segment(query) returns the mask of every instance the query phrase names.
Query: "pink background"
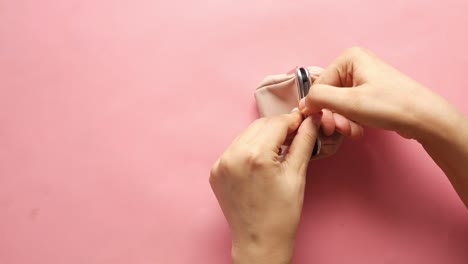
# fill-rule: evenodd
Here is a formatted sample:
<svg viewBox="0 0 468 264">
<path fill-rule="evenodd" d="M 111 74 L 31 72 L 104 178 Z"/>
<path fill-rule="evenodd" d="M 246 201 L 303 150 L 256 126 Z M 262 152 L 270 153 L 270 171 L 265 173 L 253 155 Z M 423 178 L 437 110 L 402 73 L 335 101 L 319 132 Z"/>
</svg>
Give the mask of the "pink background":
<svg viewBox="0 0 468 264">
<path fill-rule="evenodd" d="M 253 90 L 265 75 L 283 72 L 296 65 L 327 65 L 347 47 L 361 45 L 370 48 L 401 70 L 439 93 L 467 114 L 468 22 L 468 1 L 357 1 L 232 1 L 68 0 L 0 0 L 0 264 L 105 263 L 229 263 L 230 245 L 229 230 L 208 184 L 209 168 L 233 138 L 256 117 Z M 314 162 L 308 180 L 303 217 L 296 246 L 295 263 L 468 263 L 468 213 L 444 175 L 416 142 L 404 140 L 393 133 L 367 130 L 366 137 L 359 141 L 347 141 L 338 154 L 327 160 Z"/>
</svg>

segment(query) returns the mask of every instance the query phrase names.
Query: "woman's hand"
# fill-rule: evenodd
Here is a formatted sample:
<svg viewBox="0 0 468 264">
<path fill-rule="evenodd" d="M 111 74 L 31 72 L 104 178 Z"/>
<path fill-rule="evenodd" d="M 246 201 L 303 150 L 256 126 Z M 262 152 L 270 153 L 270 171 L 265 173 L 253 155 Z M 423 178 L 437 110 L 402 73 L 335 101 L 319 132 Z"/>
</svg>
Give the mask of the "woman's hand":
<svg viewBox="0 0 468 264">
<path fill-rule="evenodd" d="M 361 48 L 351 48 L 345 52 L 319 76 L 312 86 L 307 97 L 300 104 L 301 111 L 305 114 L 312 114 L 319 111 L 323 108 L 329 109 L 361 124 L 374 127 L 395 131 L 407 138 L 421 139 L 432 136 L 435 126 L 440 127 L 453 126 L 454 122 L 460 120 L 460 113 L 453 108 L 448 102 L 384 62 L 371 52 Z"/>
<path fill-rule="evenodd" d="M 321 128 L 322 136 L 328 137 L 330 141 L 342 141 L 343 137 L 339 136 L 340 135 L 348 137 L 354 139 L 360 138 L 363 134 L 363 129 L 361 125 L 354 122 L 339 114 L 335 112 L 335 113 L 327 109 L 322 109 L 323 114 L 321 124 Z M 316 83 L 320 76 L 324 71 L 324 69 L 320 67 L 315 66 L 311 67 L 308 67 L 311 77 L 312 83 Z"/>
<path fill-rule="evenodd" d="M 357 139 L 363 136 L 363 127 L 359 124 L 335 112 L 333 112 L 327 109 L 322 109 L 323 116 L 321 120 L 319 138 L 321 142 L 321 149 L 318 155 L 314 156 L 313 159 L 315 160 L 328 157 L 336 153 L 340 147 L 344 137 L 353 139 Z M 323 73 L 324 69 L 320 67 L 307 67 L 312 77 L 312 83 L 314 83 L 319 76 Z"/>
<path fill-rule="evenodd" d="M 234 263 L 289 263 L 292 255 L 296 230 L 299 223 L 303 202 L 305 179 L 306 172 L 315 142 L 320 121 L 320 116 L 308 117 L 304 120 L 301 114 L 297 111 L 289 114 L 256 120 L 238 137 L 212 167 L 210 179 L 210 183 L 225 216 L 230 226 L 232 234 L 232 255 Z M 282 160 L 279 154 L 281 145 L 297 130 L 297 132 L 288 151 Z"/>
<path fill-rule="evenodd" d="M 310 88 L 308 96 L 301 101 L 299 107 L 304 114 L 312 114 L 324 108 L 329 109 L 363 125 L 395 131 L 404 137 L 418 140 L 424 147 L 434 160 L 444 171 L 467 206 L 468 205 L 468 120 L 444 99 L 424 87 L 384 62 L 371 52 L 361 48 L 352 48 L 339 57 L 336 61 L 323 72 Z"/>
</svg>

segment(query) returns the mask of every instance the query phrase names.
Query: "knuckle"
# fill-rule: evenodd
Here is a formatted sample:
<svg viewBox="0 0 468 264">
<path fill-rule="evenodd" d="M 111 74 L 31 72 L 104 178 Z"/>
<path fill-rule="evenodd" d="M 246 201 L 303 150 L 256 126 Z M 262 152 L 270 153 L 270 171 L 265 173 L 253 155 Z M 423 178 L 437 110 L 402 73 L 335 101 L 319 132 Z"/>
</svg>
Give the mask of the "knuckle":
<svg viewBox="0 0 468 264">
<path fill-rule="evenodd" d="M 302 122 L 302 118 L 297 118 L 292 122 L 292 126 L 297 129 L 298 128 L 299 128 Z"/>
<path fill-rule="evenodd" d="M 352 47 L 347 49 L 341 54 L 341 58 L 342 58 L 346 59 L 351 58 L 358 52 L 357 49 L 359 48 L 355 47 Z"/>
<path fill-rule="evenodd" d="M 282 114 L 282 115 L 274 117 L 274 119 L 270 121 L 273 122 L 280 124 L 285 124 L 289 123 L 289 121 L 291 118 L 290 114 Z"/>
<path fill-rule="evenodd" d="M 209 181 L 210 186 L 213 188 L 215 185 L 215 176 L 212 174 L 210 174 Z"/>
<path fill-rule="evenodd" d="M 246 176 L 255 174 L 257 171 L 266 169 L 272 166 L 268 157 L 264 152 L 261 147 L 243 146 L 228 154 L 223 154 L 211 168 L 210 173 L 209 182 L 213 189 L 218 182 L 232 181 L 233 180 L 240 179 Z"/>
<path fill-rule="evenodd" d="M 317 139 L 317 133 L 314 131 L 299 131 L 297 136 L 300 136 L 304 142 L 305 143 L 308 145 L 314 145 Z"/>
<path fill-rule="evenodd" d="M 364 56 L 366 56 L 366 52 L 364 48 L 356 46 L 348 49 L 341 55 L 338 61 L 339 66 L 336 70 L 341 82 L 341 86 L 349 87 L 354 86 L 356 83 L 354 76 L 356 69 L 356 65 L 359 65 L 363 59 Z"/>
<path fill-rule="evenodd" d="M 212 187 L 215 181 L 215 180 L 219 174 L 219 158 L 218 161 L 211 167 L 210 172 L 209 182 Z"/>
<path fill-rule="evenodd" d="M 212 167 L 210 171 L 210 177 L 209 181 L 212 186 L 216 181 L 221 181 L 227 177 L 228 177 L 232 175 L 233 165 L 232 159 L 231 159 L 224 154 L 223 154 Z"/>
<path fill-rule="evenodd" d="M 324 98 L 322 90 L 319 83 L 318 85 L 312 85 L 309 90 L 309 93 L 304 97 L 305 99 L 306 112 L 307 114 L 311 114 L 318 111 L 322 108 L 324 102 Z"/>
<path fill-rule="evenodd" d="M 345 53 L 346 54 L 348 58 L 356 60 L 360 59 L 365 58 L 375 57 L 375 54 L 367 48 L 356 46 L 353 47 L 348 49 Z"/>
<path fill-rule="evenodd" d="M 215 175 L 219 177 L 220 174 L 225 173 L 230 171 L 232 167 L 232 164 L 231 159 L 230 159 L 224 155 L 219 158 L 219 159 L 216 171 L 214 172 L 216 173 Z"/>
<path fill-rule="evenodd" d="M 365 49 L 359 46 L 354 46 L 350 48 L 346 51 L 346 54 L 353 56 L 359 55 L 364 53 L 366 52 Z"/>
<path fill-rule="evenodd" d="M 211 167 L 210 172 L 210 177 L 213 177 L 217 175 L 218 169 L 218 162 L 217 162 Z"/>
<path fill-rule="evenodd" d="M 363 59 L 372 55 L 372 53 L 368 50 L 362 47 L 356 46 L 355 46 L 346 50 L 343 55 L 344 60 L 349 63 L 350 62 L 357 62 Z"/>
<path fill-rule="evenodd" d="M 305 104 L 307 105 L 311 105 L 315 103 L 318 99 L 319 94 L 320 95 L 319 91 L 320 93 L 319 85 L 312 85 L 309 90 L 309 93 L 306 95 L 305 100 Z"/>
<path fill-rule="evenodd" d="M 263 168 L 267 165 L 267 161 L 261 150 L 257 149 L 251 149 L 246 152 L 244 159 L 245 164 L 251 168 L 254 169 L 259 169 Z"/>
</svg>

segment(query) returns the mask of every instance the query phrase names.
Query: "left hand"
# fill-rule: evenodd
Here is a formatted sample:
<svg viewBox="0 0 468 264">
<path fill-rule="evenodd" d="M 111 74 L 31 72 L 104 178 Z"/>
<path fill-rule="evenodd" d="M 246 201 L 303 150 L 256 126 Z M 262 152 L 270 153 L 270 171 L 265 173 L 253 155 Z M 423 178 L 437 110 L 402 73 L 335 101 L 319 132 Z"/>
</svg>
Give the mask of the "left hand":
<svg viewBox="0 0 468 264">
<path fill-rule="evenodd" d="M 337 138 L 336 133 L 353 139 L 357 139 L 363 135 L 363 127 L 359 124 L 337 113 L 331 111 L 327 109 L 322 109 L 323 115 L 321 125 L 321 131 L 324 136 Z M 314 85 L 323 84 L 324 79 L 319 77 L 326 71 L 323 68 L 314 66 L 308 68 L 310 73 L 312 77 L 311 80 Z"/>
<path fill-rule="evenodd" d="M 346 137 L 354 139 L 360 138 L 363 134 L 364 130 L 362 126 L 359 124 L 339 114 L 326 109 L 322 109 L 323 114 L 321 126 L 321 130 L 325 136 L 331 136 L 336 132 Z"/>
<path fill-rule="evenodd" d="M 316 156 L 313 157 L 314 160 L 328 157 L 336 153 L 341 145 L 344 137 L 353 139 L 357 139 L 363 136 L 364 130 L 360 124 L 328 109 L 322 109 L 323 116 L 322 116 L 320 132 L 320 138 L 322 146 L 320 153 Z M 323 83 L 323 81 L 320 77 L 323 73 L 325 69 L 318 67 L 308 67 L 312 77 L 312 81 L 314 85 Z"/>
<path fill-rule="evenodd" d="M 210 179 L 210 183 L 232 232 L 232 253 L 233 263 L 289 263 L 292 255 L 296 231 L 300 218 L 303 202 L 306 172 L 317 135 L 321 116 L 308 117 L 304 120 L 299 111 L 279 116 L 258 119 L 253 123 L 240 135 L 234 141 L 212 167 Z M 283 160 L 279 159 L 279 149 L 289 136 L 298 130 Z"/>
</svg>

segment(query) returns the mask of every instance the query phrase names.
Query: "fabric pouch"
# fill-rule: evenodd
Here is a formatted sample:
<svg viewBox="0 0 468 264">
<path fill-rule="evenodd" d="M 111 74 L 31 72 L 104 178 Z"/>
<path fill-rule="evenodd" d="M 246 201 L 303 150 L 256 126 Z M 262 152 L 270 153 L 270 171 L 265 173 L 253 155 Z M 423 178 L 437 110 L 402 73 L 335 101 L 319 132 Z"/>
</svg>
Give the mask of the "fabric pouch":
<svg viewBox="0 0 468 264">
<path fill-rule="evenodd" d="M 258 111 L 261 117 L 267 117 L 290 113 L 292 109 L 298 106 L 300 98 L 296 74 L 293 71 L 289 73 L 276 75 L 270 75 L 264 78 L 255 91 L 254 95 L 256 100 Z M 318 155 L 312 157 L 312 159 L 317 159 L 327 157 L 335 153 L 338 149 L 342 142 L 343 138 L 340 134 L 335 133 L 331 136 L 326 136 L 322 133 L 319 133 L 320 148 Z M 310 83 L 313 83 L 319 76 L 323 70 L 322 68 L 313 66 L 307 68 L 310 76 Z"/>
</svg>

